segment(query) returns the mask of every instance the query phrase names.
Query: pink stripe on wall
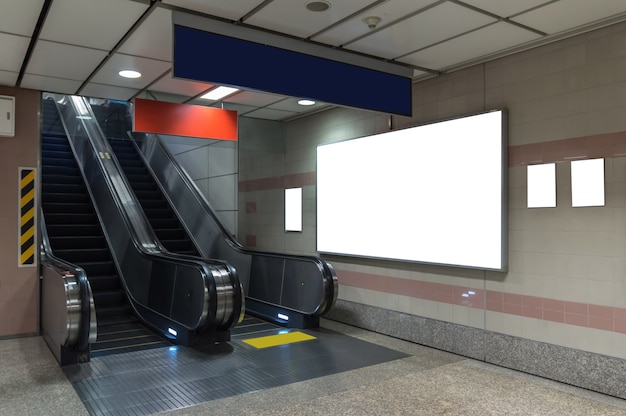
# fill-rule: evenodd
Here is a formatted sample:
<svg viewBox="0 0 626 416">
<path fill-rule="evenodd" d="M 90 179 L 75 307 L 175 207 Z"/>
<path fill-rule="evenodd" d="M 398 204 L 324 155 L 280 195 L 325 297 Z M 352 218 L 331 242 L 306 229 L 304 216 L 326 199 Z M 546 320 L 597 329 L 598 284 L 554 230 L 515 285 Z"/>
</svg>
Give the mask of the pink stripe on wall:
<svg viewBox="0 0 626 416">
<path fill-rule="evenodd" d="M 599 158 L 622 157 L 626 156 L 626 132 L 619 132 L 615 133 L 603 134 L 564 139 L 547 142 L 513 146 L 509 146 L 508 153 L 509 167 L 517 167 L 535 164 L 561 162 L 571 160 Z"/>
<path fill-rule="evenodd" d="M 382 292 L 402 295 L 416 298 L 483 309 L 485 296 L 483 290 L 465 287 L 449 285 L 439 283 L 419 281 L 364 273 L 354 272 L 343 270 L 337 270 L 338 281 L 340 285 L 350 286 Z"/>
<path fill-rule="evenodd" d="M 572 325 L 622 333 L 626 334 L 626 308 L 620 308 L 524 295 L 489 290 L 485 291 L 467 287 L 430 282 L 426 282 L 344 270 L 336 270 L 339 285 L 349 286 L 421 299 L 481 309 L 485 308 L 489 311 L 509 314 Z"/>
<path fill-rule="evenodd" d="M 620 157 L 626 156 L 626 131 L 613 133 L 585 136 L 532 144 L 509 146 L 508 151 L 508 161 L 509 167 L 518 167 L 535 164 L 558 162 L 581 159 Z M 239 181 L 239 192 L 249 192 L 263 190 L 280 189 L 316 185 L 316 172 L 308 172 L 257 179 Z"/>
<path fill-rule="evenodd" d="M 316 172 L 307 172 L 303 173 L 294 174 L 272 177 L 257 179 L 240 181 L 238 185 L 239 189 L 239 192 L 248 192 L 264 190 L 290 188 L 314 185 L 316 184 Z"/>
</svg>

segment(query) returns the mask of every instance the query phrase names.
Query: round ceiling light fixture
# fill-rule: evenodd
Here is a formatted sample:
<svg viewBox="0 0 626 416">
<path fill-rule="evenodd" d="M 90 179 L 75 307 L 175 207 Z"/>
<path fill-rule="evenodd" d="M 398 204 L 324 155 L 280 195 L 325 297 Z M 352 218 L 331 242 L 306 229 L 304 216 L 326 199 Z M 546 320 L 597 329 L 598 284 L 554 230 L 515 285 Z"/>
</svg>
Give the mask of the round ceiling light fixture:
<svg viewBox="0 0 626 416">
<path fill-rule="evenodd" d="M 315 12 L 323 12 L 327 10 L 331 7 L 330 3 L 326 1 L 311 1 L 306 3 L 305 7 L 310 11 Z"/>
<path fill-rule="evenodd" d="M 310 106 L 316 104 L 316 102 L 312 100 L 306 99 L 302 99 L 297 102 L 299 105 L 306 106 Z"/>
<path fill-rule="evenodd" d="M 142 74 L 140 72 L 133 70 L 120 70 L 118 74 L 122 77 L 126 78 L 133 79 L 141 77 Z"/>
</svg>

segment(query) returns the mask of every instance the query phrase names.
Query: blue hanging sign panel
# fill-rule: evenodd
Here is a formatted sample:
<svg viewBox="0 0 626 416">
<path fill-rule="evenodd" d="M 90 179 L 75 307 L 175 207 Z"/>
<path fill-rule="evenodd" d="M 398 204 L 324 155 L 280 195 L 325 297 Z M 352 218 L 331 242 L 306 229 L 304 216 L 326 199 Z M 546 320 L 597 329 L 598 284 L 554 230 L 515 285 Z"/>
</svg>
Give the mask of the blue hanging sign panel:
<svg viewBox="0 0 626 416">
<path fill-rule="evenodd" d="M 182 13 L 173 12 L 174 32 L 173 76 L 177 78 L 213 83 L 319 101 L 345 106 L 411 117 L 412 104 L 411 91 L 413 70 L 403 66 L 290 38 L 281 37 L 275 34 Z"/>
</svg>

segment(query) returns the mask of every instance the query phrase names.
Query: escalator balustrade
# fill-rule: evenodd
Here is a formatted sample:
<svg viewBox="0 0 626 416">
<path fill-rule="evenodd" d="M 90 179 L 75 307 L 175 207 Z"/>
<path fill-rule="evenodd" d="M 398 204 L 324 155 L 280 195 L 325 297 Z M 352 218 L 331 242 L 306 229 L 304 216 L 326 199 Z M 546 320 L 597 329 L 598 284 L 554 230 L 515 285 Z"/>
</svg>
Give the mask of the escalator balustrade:
<svg viewBox="0 0 626 416">
<path fill-rule="evenodd" d="M 51 248 L 55 256 L 64 260 L 82 267 L 85 271 L 92 289 L 96 311 L 98 337 L 96 343 L 91 346 L 92 356 L 168 345 L 165 341 L 139 323 L 129 305 L 112 257 L 90 197 L 64 131 L 53 102 L 44 100 L 41 162 L 42 166 L 42 206 Z"/>
<path fill-rule="evenodd" d="M 191 239 L 166 198 L 133 145 L 129 140 L 108 138 L 108 140 L 119 162 L 130 185 L 138 199 L 157 237 L 163 246 L 170 252 L 200 257 L 199 253 Z"/>
</svg>

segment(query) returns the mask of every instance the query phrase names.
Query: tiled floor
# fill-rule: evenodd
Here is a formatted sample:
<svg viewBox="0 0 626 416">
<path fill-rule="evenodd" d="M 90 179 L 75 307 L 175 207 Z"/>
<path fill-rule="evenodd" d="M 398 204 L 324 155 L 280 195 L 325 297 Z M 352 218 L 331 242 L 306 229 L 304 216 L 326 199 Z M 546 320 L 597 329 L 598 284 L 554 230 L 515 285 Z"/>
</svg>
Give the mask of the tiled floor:
<svg viewBox="0 0 626 416">
<path fill-rule="evenodd" d="M 405 353 L 407 357 L 370 366 L 266 389 L 249 392 L 163 413 L 169 415 L 427 415 L 621 415 L 626 415 L 626 401 L 501 368 L 329 321 L 323 320 L 322 327 Z M 0 340 L 0 415 L 88 415 L 87 410 L 40 337 Z"/>
</svg>

